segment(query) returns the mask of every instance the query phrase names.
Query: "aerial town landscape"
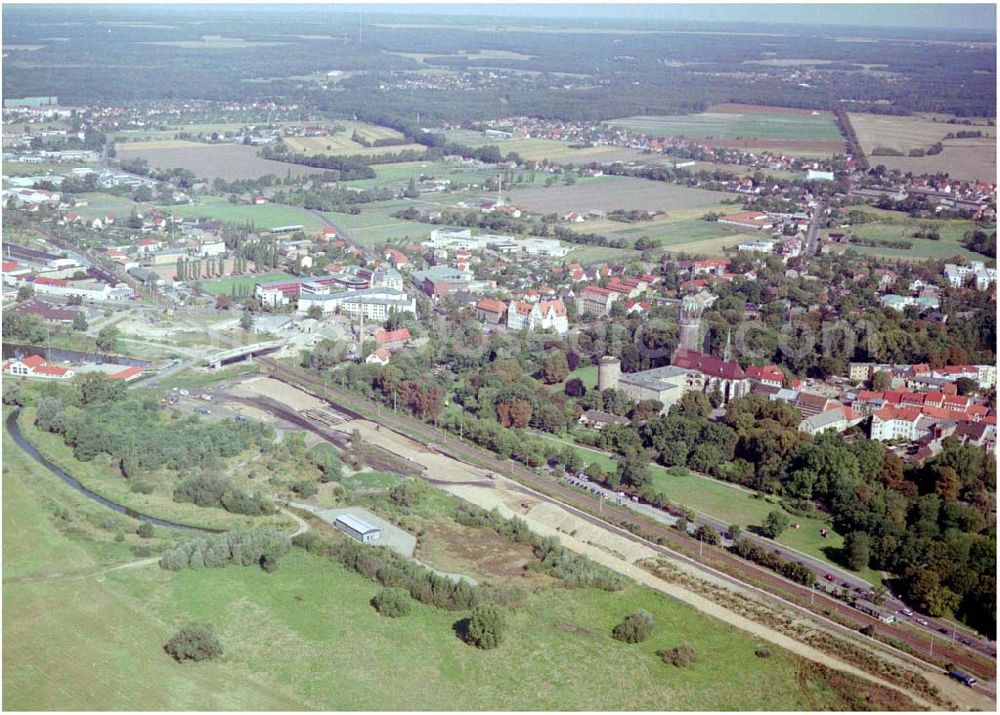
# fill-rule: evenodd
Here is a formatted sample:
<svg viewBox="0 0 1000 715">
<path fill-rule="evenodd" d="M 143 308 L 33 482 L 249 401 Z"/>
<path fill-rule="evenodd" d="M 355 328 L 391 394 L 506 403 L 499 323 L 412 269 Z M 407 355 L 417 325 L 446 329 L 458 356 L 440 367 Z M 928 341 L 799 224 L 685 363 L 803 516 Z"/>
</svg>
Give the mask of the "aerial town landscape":
<svg viewBox="0 0 1000 715">
<path fill-rule="evenodd" d="M 562 5 L 5 5 L 2 10 L 3 704 L 4 710 L 391 711 L 996 711 L 997 304 L 996 17 L 995 5 Z"/>
</svg>

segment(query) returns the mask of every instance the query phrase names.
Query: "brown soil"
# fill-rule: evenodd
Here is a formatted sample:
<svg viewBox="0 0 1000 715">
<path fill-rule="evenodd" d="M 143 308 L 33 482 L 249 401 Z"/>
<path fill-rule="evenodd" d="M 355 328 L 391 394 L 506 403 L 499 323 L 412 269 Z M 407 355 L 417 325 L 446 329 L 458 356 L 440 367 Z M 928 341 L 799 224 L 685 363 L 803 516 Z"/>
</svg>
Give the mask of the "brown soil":
<svg viewBox="0 0 1000 715">
<path fill-rule="evenodd" d="M 530 546 L 514 543 L 490 530 L 467 527 L 447 519 L 436 519 L 426 524 L 419 534 L 416 557 L 444 571 L 466 573 L 480 580 L 515 580 L 525 586 L 541 585 L 552 580 L 549 576 L 525 570 L 536 559 Z"/>
<path fill-rule="evenodd" d="M 811 115 L 814 110 L 809 109 L 793 108 L 764 105 L 757 105 L 734 103 L 723 103 L 710 107 L 706 112 L 715 113 L 765 114 L 804 115 Z"/>
</svg>

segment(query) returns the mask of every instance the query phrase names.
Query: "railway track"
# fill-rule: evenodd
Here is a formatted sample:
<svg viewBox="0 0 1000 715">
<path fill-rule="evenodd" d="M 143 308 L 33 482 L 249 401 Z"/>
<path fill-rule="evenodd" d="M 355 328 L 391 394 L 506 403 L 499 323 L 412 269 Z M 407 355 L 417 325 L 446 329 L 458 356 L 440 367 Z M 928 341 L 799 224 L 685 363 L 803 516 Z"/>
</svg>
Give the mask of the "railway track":
<svg viewBox="0 0 1000 715">
<path fill-rule="evenodd" d="M 673 557 L 679 553 L 698 565 L 718 571 L 735 583 L 756 586 L 841 627 L 824 613 L 833 613 L 856 629 L 872 625 L 878 634 L 906 644 L 926 664 L 937 667 L 937 661 L 945 661 L 991 682 L 996 676 L 994 667 L 941 640 L 931 641 L 907 630 L 884 623 L 843 602 L 789 580 L 719 548 L 710 548 L 699 554 L 688 536 L 640 515 L 629 509 L 608 503 L 603 505 L 600 516 L 593 514 L 595 502 L 592 497 L 559 481 L 552 480 L 470 444 L 463 442 L 420 421 L 390 412 L 382 412 L 378 421 L 408 438 L 425 440 L 441 453 L 463 462 L 469 462 L 471 456 L 477 465 L 492 470 L 581 512 L 588 520 Z M 301 371 L 284 366 L 269 358 L 260 358 L 274 377 L 331 402 L 338 411 L 365 419 L 357 410 L 375 406 L 367 400 Z M 636 535 L 631 529 L 639 530 L 645 538 Z"/>
</svg>

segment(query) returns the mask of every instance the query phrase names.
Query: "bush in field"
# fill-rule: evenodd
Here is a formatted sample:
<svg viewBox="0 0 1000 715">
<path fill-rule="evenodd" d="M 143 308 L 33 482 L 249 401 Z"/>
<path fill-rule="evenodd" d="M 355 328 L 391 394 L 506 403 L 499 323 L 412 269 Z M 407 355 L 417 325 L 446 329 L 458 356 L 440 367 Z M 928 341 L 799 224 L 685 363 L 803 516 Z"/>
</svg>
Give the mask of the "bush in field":
<svg viewBox="0 0 1000 715">
<path fill-rule="evenodd" d="M 496 648 L 503 640 L 505 634 L 506 620 L 504 609 L 494 604 L 484 603 L 473 608 L 465 634 L 466 640 L 477 647 L 486 650 Z"/>
<path fill-rule="evenodd" d="M 415 506 L 420 502 L 426 491 L 424 484 L 414 479 L 407 479 L 394 486 L 389 492 L 389 497 L 392 502 L 400 506 L 409 507 Z"/>
<path fill-rule="evenodd" d="M 396 587 L 389 587 L 381 590 L 373 597 L 372 604 L 379 614 L 385 616 L 393 618 L 404 616 L 410 612 L 412 605 L 410 597 L 405 589 Z"/>
<path fill-rule="evenodd" d="M 152 523 L 148 521 L 142 521 L 139 525 L 136 533 L 142 538 L 152 538 L 154 534 L 154 528 Z"/>
<path fill-rule="evenodd" d="M 665 663 L 671 664 L 677 667 L 685 667 L 697 661 L 697 655 L 693 647 L 686 643 L 676 646 L 673 648 L 657 651 L 657 655 L 659 655 Z"/>
<path fill-rule="evenodd" d="M 214 658 L 222 655 L 223 649 L 211 626 L 206 624 L 188 624 L 180 629 L 164 646 L 164 650 L 172 657 L 179 662 L 189 660 L 197 662 Z"/>
<path fill-rule="evenodd" d="M 654 625 L 654 619 L 651 613 L 640 609 L 627 616 L 623 621 L 614 627 L 612 635 L 615 639 L 627 643 L 638 643 L 647 639 L 652 632 Z"/>
</svg>

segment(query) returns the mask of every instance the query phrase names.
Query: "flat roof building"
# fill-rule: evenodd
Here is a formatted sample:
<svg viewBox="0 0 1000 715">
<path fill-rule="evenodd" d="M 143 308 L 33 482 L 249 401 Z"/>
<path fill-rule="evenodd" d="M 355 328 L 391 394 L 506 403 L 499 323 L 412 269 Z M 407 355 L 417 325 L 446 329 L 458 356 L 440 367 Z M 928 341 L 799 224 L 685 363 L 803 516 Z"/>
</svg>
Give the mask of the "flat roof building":
<svg viewBox="0 0 1000 715">
<path fill-rule="evenodd" d="M 345 513 L 338 516 L 334 522 L 335 526 L 354 538 L 364 543 L 371 543 L 377 541 L 381 538 L 381 530 L 377 527 L 373 526 L 362 520 L 349 514 Z"/>
</svg>

